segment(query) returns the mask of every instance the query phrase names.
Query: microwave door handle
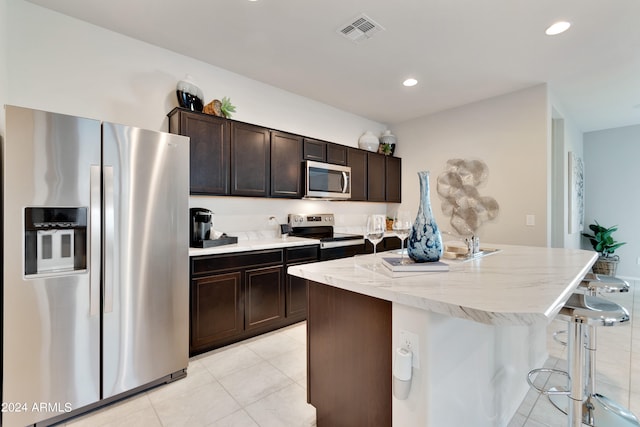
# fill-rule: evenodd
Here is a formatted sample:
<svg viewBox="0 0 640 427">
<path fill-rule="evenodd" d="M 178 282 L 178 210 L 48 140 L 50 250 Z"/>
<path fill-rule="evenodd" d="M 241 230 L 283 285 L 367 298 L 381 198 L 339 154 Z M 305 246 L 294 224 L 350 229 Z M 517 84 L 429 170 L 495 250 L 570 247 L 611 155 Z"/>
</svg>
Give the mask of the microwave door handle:
<svg viewBox="0 0 640 427">
<path fill-rule="evenodd" d="M 346 171 L 343 171 L 342 174 L 343 179 L 342 180 L 343 182 L 342 193 L 347 193 L 348 188 L 348 184 L 349 176 Z"/>
</svg>

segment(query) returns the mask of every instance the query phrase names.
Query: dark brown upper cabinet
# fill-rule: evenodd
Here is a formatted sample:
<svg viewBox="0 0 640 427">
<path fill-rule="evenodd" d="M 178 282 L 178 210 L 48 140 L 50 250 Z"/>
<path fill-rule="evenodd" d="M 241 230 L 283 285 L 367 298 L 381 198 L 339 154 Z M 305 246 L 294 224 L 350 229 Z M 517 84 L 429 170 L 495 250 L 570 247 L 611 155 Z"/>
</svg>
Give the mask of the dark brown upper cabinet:
<svg viewBox="0 0 640 427">
<path fill-rule="evenodd" d="M 304 138 L 303 146 L 304 144 L 303 152 L 304 160 L 309 160 L 322 162 L 326 162 L 326 150 L 327 144 L 325 141 L 321 141 L 309 138 Z"/>
<path fill-rule="evenodd" d="M 401 203 L 401 159 L 396 157 L 386 156 L 386 169 L 385 167 L 386 178 L 385 182 L 386 186 L 386 196 L 385 198 L 387 202 Z"/>
<path fill-rule="evenodd" d="M 230 135 L 229 122 L 223 118 L 178 109 L 174 109 L 169 115 L 169 132 L 190 137 L 190 194 L 223 195 L 230 194 L 229 180 L 230 152 Z"/>
<path fill-rule="evenodd" d="M 342 165 L 347 165 L 347 147 L 342 145 L 308 138 L 304 138 L 303 141 L 303 159 Z"/>
<path fill-rule="evenodd" d="M 342 145 L 331 143 L 327 143 L 326 151 L 327 163 L 330 163 L 340 165 L 347 165 L 347 147 Z"/>
<path fill-rule="evenodd" d="M 302 157 L 303 137 L 276 131 L 271 131 L 271 187 L 270 194 L 272 197 L 295 198 L 301 198 L 303 195 Z"/>
<path fill-rule="evenodd" d="M 348 164 L 351 168 L 351 201 L 367 201 L 367 152 L 365 151 L 354 148 L 347 148 Z"/>
<path fill-rule="evenodd" d="M 386 156 L 371 152 L 367 152 L 367 200 L 374 202 L 386 202 Z"/>
<path fill-rule="evenodd" d="M 351 201 L 401 202 L 401 159 L 338 144 L 297 135 L 175 107 L 169 114 L 169 132 L 190 137 L 190 193 L 204 195 L 224 195 L 283 198 L 302 198 L 304 194 L 304 175 L 303 161 L 308 160 L 351 166 Z"/>
<path fill-rule="evenodd" d="M 270 188 L 270 131 L 266 128 L 239 122 L 231 122 L 231 195 L 265 197 L 269 196 Z"/>
</svg>

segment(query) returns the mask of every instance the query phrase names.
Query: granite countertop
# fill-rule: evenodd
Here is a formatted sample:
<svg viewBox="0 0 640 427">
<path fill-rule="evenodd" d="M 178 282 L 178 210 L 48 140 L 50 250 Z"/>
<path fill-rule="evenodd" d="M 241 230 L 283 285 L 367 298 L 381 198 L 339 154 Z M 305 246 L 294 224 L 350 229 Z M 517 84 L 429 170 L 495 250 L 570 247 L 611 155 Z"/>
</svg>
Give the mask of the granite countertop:
<svg viewBox="0 0 640 427">
<path fill-rule="evenodd" d="M 597 258 L 596 252 L 584 250 L 486 244 L 482 246 L 500 249 L 500 251 L 487 256 L 466 261 L 442 260 L 450 265 L 450 271 L 444 272 L 410 273 L 392 273 L 379 263 L 373 270 L 375 258 L 371 255 L 362 255 L 349 258 L 288 267 L 288 273 L 300 277 L 339 288 L 417 308 L 488 324 L 503 325 L 528 325 L 552 320 Z M 399 256 L 392 252 L 378 252 L 378 256 Z"/>
<path fill-rule="evenodd" d="M 300 246 L 320 244 L 320 241 L 316 239 L 293 237 L 288 237 L 284 239 L 281 237 L 259 237 L 261 238 L 238 240 L 238 243 L 212 247 L 208 248 L 189 248 L 189 256 L 198 256 L 239 252 L 268 249 Z"/>
</svg>

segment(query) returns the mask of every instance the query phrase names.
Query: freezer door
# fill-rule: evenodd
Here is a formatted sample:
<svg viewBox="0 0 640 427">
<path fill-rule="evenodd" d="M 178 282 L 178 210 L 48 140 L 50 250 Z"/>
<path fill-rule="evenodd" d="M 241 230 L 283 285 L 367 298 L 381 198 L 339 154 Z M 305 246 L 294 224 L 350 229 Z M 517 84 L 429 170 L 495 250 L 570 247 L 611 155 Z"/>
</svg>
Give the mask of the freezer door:
<svg viewBox="0 0 640 427">
<path fill-rule="evenodd" d="M 3 162 L 3 264 L 2 283 L 3 293 L 2 426 L 30 425 L 98 401 L 100 392 L 100 313 L 99 309 L 100 251 L 100 219 L 92 214 L 92 196 L 98 215 L 100 207 L 100 125 L 98 121 L 16 107 L 7 106 Z M 83 238 L 67 246 L 71 254 L 79 250 L 87 257 L 79 256 L 76 263 L 61 263 L 38 270 L 29 266 L 28 259 L 40 265 L 26 240 L 39 246 L 57 233 L 67 236 L 52 241 L 63 242 L 73 234 Z M 68 212 L 82 212 L 83 218 L 60 219 Z M 85 231 L 60 230 L 54 227 L 75 227 L 79 221 Z M 30 229 L 28 223 L 37 223 L 41 233 Z M 52 256 L 40 253 L 40 259 L 45 260 Z"/>
<path fill-rule="evenodd" d="M 188 250 L 189 138 L 144 130 L 103 122 L 104 265 L 103 344 L 103 399 L 140 386 L 187 367 L 188 361 L 188 295 L 189 289 Z"/>
</svg>

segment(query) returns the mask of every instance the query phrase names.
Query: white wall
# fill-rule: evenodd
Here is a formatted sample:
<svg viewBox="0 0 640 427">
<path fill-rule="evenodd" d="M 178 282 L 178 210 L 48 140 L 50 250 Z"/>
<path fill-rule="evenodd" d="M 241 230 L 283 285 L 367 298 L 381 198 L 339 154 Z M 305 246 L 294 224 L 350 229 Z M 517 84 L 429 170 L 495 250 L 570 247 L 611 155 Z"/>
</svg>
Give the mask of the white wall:
<svg viewBox="0 0 640 427">
<path fill-rule="evenodd" d="M 228 95 L 237 107 L 235 119 L 356 147 L 359 136 L 367 129 L 379 134 L 386 126 L 210 65 L 179 54 L 144 43 L 20 0 L 0 0 L 0 4 L 6 11 L 9 35 L 5 54 L 0 41 L 0 64 L 8 64 L 8 87 L 3 102 L 11 104 L 122 123 L 155 130 L 167 130 L 167 113 L 176 105 L 175 84 L 187 73 L 191 74 L 204 92 L 205 102 Z M 228 198 L 191 198 L 191 206 L 213 207 L 219 224 L 226 230 L 250 227 L 252 231 L 257 224 L 266 223 L 267 215 L 277 215 L 280 222 L 293 208 L 287 200 L 241 199 L 230 202 Z M 345 215 L 355 210 L 356 218 L 369 212 L 385 213 L 385 204 L 318 203 L 294 206 L 307 212 L 322 209 Z M 238 210 L 248 216 L 237 217 Z M 0 68 L 0 83 L 4 73 Z M 345 219 L 347 223 L 355 220 Z"/>
<path fill-rule="evenodd" d="M 441 229 L 452 231 L 448 218 L 444 217 L 436 190 L 436 179 L 445 169 L 447 160 L 454 158 L 477 159 L 487 163 L 490 174 L 485 185 L 479 188 L 480 195 L 494 197 L 500 205 L 500 215 L 493 221 L 484 224 L 477 233 L 483 242 L 544 246 L 548 245 L 547 228 L 547 213 L 548 209 L 547 190 L 549 172 L 548 161 L 549 118 L 547 89 L 546 85 L 538 85 L 524 90 L 478 102 L 396 125 L 393 129 L 398 138 L 396 154 L 403 158 L 402 185 L 403 202 L 401 207 L 416 211 L 419 200 L 418 170 L 427 170 L 431 172 L 431 198 L 434 214 Z M 535 226 L 525 226 L 526 214 L 535 215 Z"/>
<path fill-rule="evenodd" d="M 205 94 L 205 102 L 228 95 L 237 107 L 236 119 L 353 146 L 365 129 L 380 133 L 386 126 L 170 51 L 153 46 L 48 10 L 21 0 L 0 0 L 0 29 L 6 37 L 0 39 L 0 102 L 123 123 L 156 130 L 167 130 L 166 114 L 178 104 L 174 92 L 176 83 L 187 73 L 192 74 Z M 480 159 L 489 165 L 490 177 L 480 194 L 496 198 L 501 208 L 500 216 L 493 222 L 485 224 L 478 233 L 483 240 L 505 243 L 544 245 L 548 243 L 549 183 L 549 102 L 545 85 L 490 99 L 400 124 L 393 129 L 400 140 L 395 154 L 403 158 L 403 206 L 416 212 L 418 201 L 417 171 L 427 169 L 432 171 L 432 199 L 437 220 L 444 230 L 452 229 L 440 212 L 440 202 L 435 192 L 435 179 L 444 169 L 447 160 L 456 157 Z M 277 200 L 191 197 L 191 206 L 208 207 L 215 211 L 217 223 L 224 231 L 245 229 L 252 230 L 265 224 L 272 215 L 281 223 L 289 212 L 332 211 L 345 226 L 356 225 L 368 213 L 384 213 L 388 207 L 384 204 L 329 202 L 296 202 Z M 524 226 L 526 213 L 536 215 L 536 226 Z M 571 247 L 576 236 L 566 236 L 565 243 Z M 0 121 L 0 137 L 3 132 L 4 113 Z M 397 206 L 390 204 L 389 209 L 391 215 Z"/>
<path fill-rule="evenodd" d="M 614 253 L 621 257 L 617 272 L 617 276 L 640 277 L 640 266 L 636 261 L 640 254 L 640 223 L 637 216 L 640 211 L 640 191 L 638 175 L 638 159 L 640 159 L 640 125 L 584 133 L 585 187 L 585 228 L 595 220 L 605 227 L 618 225 L 619 229 L 614 235 L 615 240 L 628 242 Z M 591 249 L 589 242 L 584 238 L 582 247 Z"/>
</svg>

